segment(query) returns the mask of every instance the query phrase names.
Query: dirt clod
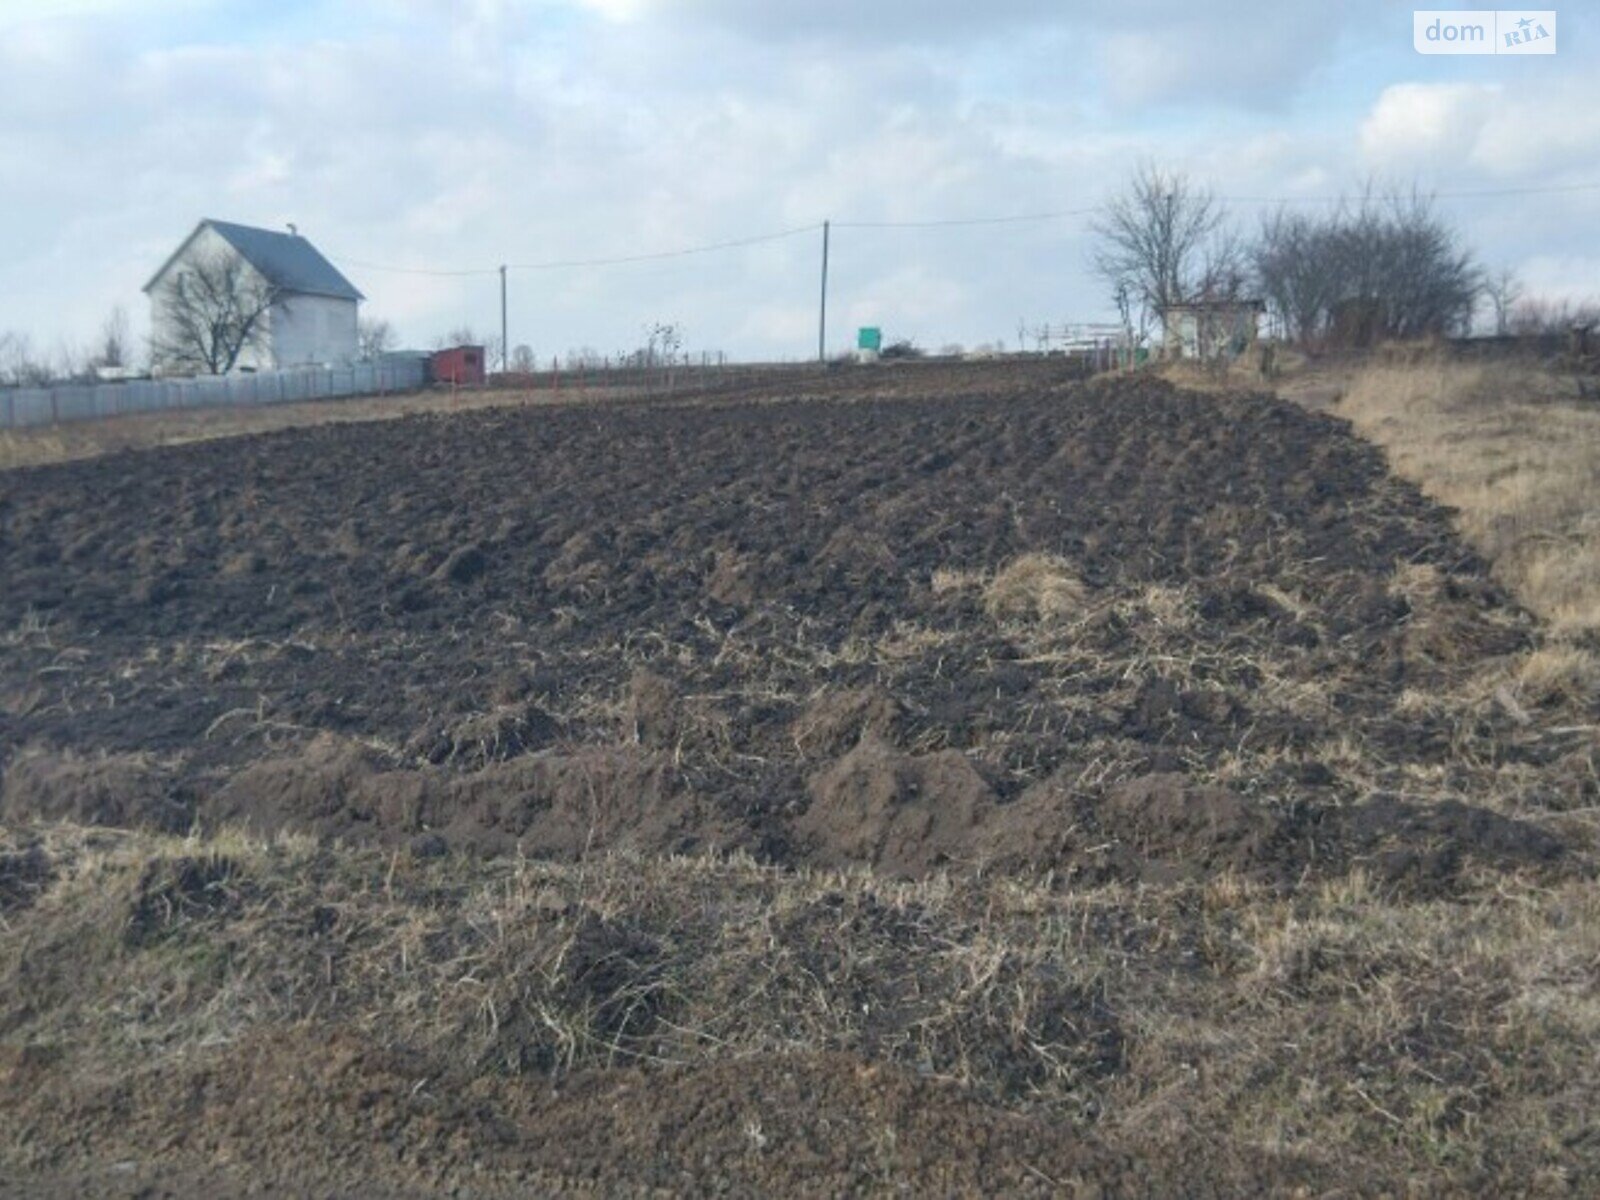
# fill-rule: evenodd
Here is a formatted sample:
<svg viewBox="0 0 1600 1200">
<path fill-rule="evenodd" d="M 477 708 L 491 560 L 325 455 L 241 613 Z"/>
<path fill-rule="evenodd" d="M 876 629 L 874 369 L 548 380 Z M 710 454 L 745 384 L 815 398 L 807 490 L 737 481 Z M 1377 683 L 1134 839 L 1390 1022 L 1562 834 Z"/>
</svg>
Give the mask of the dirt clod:
<svg viewBox="0 0 1600 1200">
<path fill-rule="evenodd" d="M 1107 791 L 1101 822 L 1143 857 L 1203 875 L 1229 868 L 1250 870 L 1258 867 L 1268 858 L 1283 822 L 1267 808 L 1221 788 L 1195 786 L 1180 774 L 1157 774 L 1120 784 Z"/>
<path fill-rule="evenodd" d="M 810 807 L 796 825 L 800 834 L 815 840 L 821 862 L 870 864 L 892 875 L 919 875 L 968 856 L 973 830 L 996 802 L 992 789 L 967 760 L 952 750 L 924 756 L 906 755 L 869 734 L 850 752 L 812 780 Z"/>
<path fill-rule="evenodd" d="M 177 789 L 169 775 L 143 755 L 58 753 L 44 750 L 26 750 L 11 760 L 6 769 L 0 791 L 0 820 L 16 823 L 32 820 L 66 820 L 84 824 L 117 826 L 181 832 L 193 822 L 193 806 Z"/>
</svg>

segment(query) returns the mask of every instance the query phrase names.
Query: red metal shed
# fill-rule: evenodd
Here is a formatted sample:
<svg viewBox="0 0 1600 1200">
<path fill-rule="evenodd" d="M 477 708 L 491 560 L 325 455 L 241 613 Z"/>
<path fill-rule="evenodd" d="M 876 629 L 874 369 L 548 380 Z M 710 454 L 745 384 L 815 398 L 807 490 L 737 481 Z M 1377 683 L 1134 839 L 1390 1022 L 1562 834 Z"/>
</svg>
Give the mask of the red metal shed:
<svg viewBox="0 0 1600 1200">
<path fill-rule="evenodd" d="M 486 383 L 486 356 L 484 346 L 464 345 L 434 352 L 431 359 L 431 377 L 434 382 L 458 385 L 480 385 Z"/>
</svg>

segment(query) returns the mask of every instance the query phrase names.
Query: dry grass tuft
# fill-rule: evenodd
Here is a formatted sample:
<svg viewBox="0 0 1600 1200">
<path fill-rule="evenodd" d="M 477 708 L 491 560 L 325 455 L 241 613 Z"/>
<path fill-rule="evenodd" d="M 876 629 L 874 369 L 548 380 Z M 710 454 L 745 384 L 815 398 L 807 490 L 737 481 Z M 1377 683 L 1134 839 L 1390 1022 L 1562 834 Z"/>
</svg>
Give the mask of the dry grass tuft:
<svg viewBox="0 0 1600 1200">
<path fill-rule="evenodd" d="M 1088 590 L 1066 561 L 1057 556 L 1044 553 L 1030 553 L 1016 559 L 996 574 L 984 589 L 984 609 L 996 620 L 1031 620 L 1050 622 L 1081 616 L 1089 602 Z"/>
<path fill-rule="evenodd" d="M 985 583 L 986 575 L 982 571 L 939 568 L 934 571 L 931 577 L 931 589 L 934 595 L 939 596 L 981 589 Z"/>
<path fill-rule="evenodd" d="M 1565 702 L 1580 705 L 1600 704 L 1600 657 L 1581 647 L 1556 645 L 1545 647 L 1535 651 L 1519 665 L 1516 674 L 1517 687 L 1523 699 L 1534 705 Z"/>
</svg>

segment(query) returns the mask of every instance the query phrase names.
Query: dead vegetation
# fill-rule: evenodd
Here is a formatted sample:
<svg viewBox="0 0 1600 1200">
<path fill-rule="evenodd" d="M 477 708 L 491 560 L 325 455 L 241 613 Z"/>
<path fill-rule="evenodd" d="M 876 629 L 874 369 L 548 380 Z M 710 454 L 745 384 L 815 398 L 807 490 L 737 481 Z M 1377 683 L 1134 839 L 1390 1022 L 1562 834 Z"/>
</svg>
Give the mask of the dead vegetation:
<svg viewBox="0 0 1600 1200">
<path fill-rule="evenodd" d="M 1206 390 L 1266 387 L 1315 411 L 1327 411 L 1349 420 L 1358 432 L 1384 449 L 1396 473 L 1454 511 L 1457 525 L 1511 592 L 1547 623 L 1543 644 L 1509 664 L 1494 656 L 1483 659 L 1476 691 L 1534 705 L 1564 700 L 1584 712 L 1600 703 L 1600 504 L 1600 409 L 1593 401 L 1593 383 L 1525 355 L 1475 361 L 1460 359 L 1439 346 L 1420 343 L 1387 346 L 1375 353 L 1314 360 L 1279 353 L 1279 376 L 1263 380 L 1249 359 L 1214 369 L 1179 363 L 1162 367 L 1164 377 Z M 1475 648 L 1461 645 L 1456 652 L 1471 658 Z"/>
<path fill-rule="evenodd" d="M 1001 621 L 1020 619 L 1044 622 L 1055 622 L 1082 616 L 1088 602 L 1088 592 L 1066 561 L 1057 555 L 1035 552 L 1020 557 L 1003 567 L 984 587 L 983 597 L 985 609 L 991 617 Z"/>
<path fill-rule="evenodd" d="M 586 402 L 634 395 L 637 388 L 585 388 L 559 393 L 493 389 L 452 391 L 440 389 L 418 392 L 249 407 L 194 408 L 63 423 L 16 430 L 0 429 L 0 470 L 88 459 L 118 452 L 245 436 L 330 424 L 391 420 L 411 415 L 461 412 L 496 407 Z"/>
<path fill-rule="evenodd" d="M 1396 471 L 1457 512 L 1463 532 L 1488 557 L 1498 575 L 1561 636 L 1600 632 L 1600 415 L 1600 406 L 1579 398 L 1577 382 L 1526 362 L 1465 363 L 1434 355 L 1414 361 L 1369 366 L 1355 375 L 1336 411 L 1386 450 Z"/>
<path fill-rule="evenodd" d="M 96 1128 L 96 1149 L 173 1170 L 204 1163 L 218 1143 L 277 1173 L 298 1156 L 392 1179 L 415 1166 L 325 1143 L 348 1118 L 320 1116 L 326 1105 L 361 1105 L 428 1152 L 428 1180 L 490 1188 L 533 1176 L 553 1186 L 570 1165 L 543 1088 L 581 1098 L 606 1071 L 656 1071 L 657 1085 L 611 1102 L 613 1122 L 675 1121 L 659 1155 L 594 1158 L 595 1187 L 632 1190 L 672 1170 L 712 1171 L 743 1188 L 782 1185 L 781 1161 L 806 1143 L 779 1103 L 780 1085 L 747 1098 L 727 1083 L 686 1113 L 672 1096 L 727 1065 L 760 1073 L 874 1070 L 949 1087 L 1022 1115 L 1032 1147 L 994 1169 L 1097 1174 L 1120 1153 L 1139 1157 L 1147 1184 L 1187 1169 L 1189 1190 L 1254 1190 L 1299 1177 L 1315 1191 L 1561 1193 L 1592 1173 L 1597 1094 L 1590 1049 L 1600 1025 L 1590 983 L 1600 944 L 1600 909 L 1589 883 L 1541 887 L 1500 875 L 1450 902 L 1394 902 L 1359 873 L 1287 897 L 1226 873 L 1168 888 L 1060 890 L 968 875 L 895 884 L 859 871 L 774 871 L 744 859 L 614 858 L 581 866 L 318 848 L 301 838 L 263 842 L 223 833 L 203 843 L 62 826 L 0 844 L 0 871 L 25 862 L 26 906 L 9 903 L 0 924 L 1 1162 L 57 1174 L 84 1165 L 74 1130 Z M 237 1115 L 255 1110 L 247 1057 L 262 1043 L 291 1053 L 307 1034 L 338 1061 L 362 1049 L 326 1097 L 314 1070 L 276 1080 L 275 1116 L 247 1131 Z M 910 1114 L 884 1113 L 877 1133 L 909 1142 L 885 1180 L 933 1182 L 979 1151 L 913 1143 Z M 828 1165 L 834 1185 L 863 1187 L 882 1164 L 860 1151 L 857 1162 Z M 109 1109 L 116 1079 L 144 1098 L 136 1110 Z M 461 1088 L 474 1103 L 442 1107 L 438 1099 Z M 203 1120 L 182 1098 L 205 1094 Z M 1110 1173 L 1117 1194 L 1138 1185 Z"/>
</svg>

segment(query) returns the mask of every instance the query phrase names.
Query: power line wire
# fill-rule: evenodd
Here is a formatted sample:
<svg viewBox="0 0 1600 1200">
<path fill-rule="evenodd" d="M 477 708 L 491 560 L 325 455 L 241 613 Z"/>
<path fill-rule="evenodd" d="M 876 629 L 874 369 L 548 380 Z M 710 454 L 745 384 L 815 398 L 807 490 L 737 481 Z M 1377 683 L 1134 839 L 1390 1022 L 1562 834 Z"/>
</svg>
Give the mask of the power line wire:
<svg viewBox="0 0 1600 1200">
<path fill-rule="evenodd" d="M 679 258 L 782 240 L 802 234 L 820 231 L 823 223 L 819 222 L 810 225 L 795 227 L 771 233 L 707 244 L 690 248 L 617 257 L 576 260 L 559 260 L 527 264 L 511 264 L 509 270 L 531 271 L 608 266 Z"/>
<path fill-rule="evenodd" d="M 822 230 L 822 221 L 783 230 L 678 249 L 619 256 L 507 264 L 506 270 L 527 272 L 595 268 L 683 258 L 778 241 Z M 1103 210 L 1101 205 L 1035 213 L 913 220 L 832 221 L 834 229 L 880 230 L 961 228 L 1049 222 L 1091 216 Z M 1471 199 L 1600 191 L 1600 182 L 1575 184 L 1429 192 L 1423 194 L 1432 199 Z M 340 259 L 351 267 L 376 272 L 446 278 L 456 278 L 495 275 L 502 269 L 498 266 L 453 269 L 380 264 L 352 259 Z M 1216 196 L 1220 203 L 1278 205 L 1347 203 L 1350 195 L 1286 197 Z"/>
<path fill-rule="evenodd" d="M 1090 215 L 1100 211 L 1099 205 L 1095 207 L 1016 215 L 901 221 L 833 221 L 834 228 L 872 229 L 931 228 L 993 225 L 1041 222 Z"/>
<path fill-rule="evenodd" d="M 675 259 L 776 241 L 820 230 L 821 222 L 810 225 L 791 228 L 764 234 L 672 250 L 622 256 L 581 259 L 551 260 L 541 262 L 506 264 L 507 271 L 540 271 L 577 268 L 590 268 Z M 342 259 L 350 266 L 361 269 L 390 273 L 442 277 L 465 277 L 498 274 L 502 267 L 497 266 L 476 268 L 450 269 L 383 265 L 351 259 Z"/>
<path fill-rule="evenodd" d="M 334 255 L 341 262 L 354 268 L 385 273 L 437 277 L 464 277 L 497 274 L 499 267 L 455 269 L 442 269 L 418 267 L 383 265 Z"/>
</svg>

